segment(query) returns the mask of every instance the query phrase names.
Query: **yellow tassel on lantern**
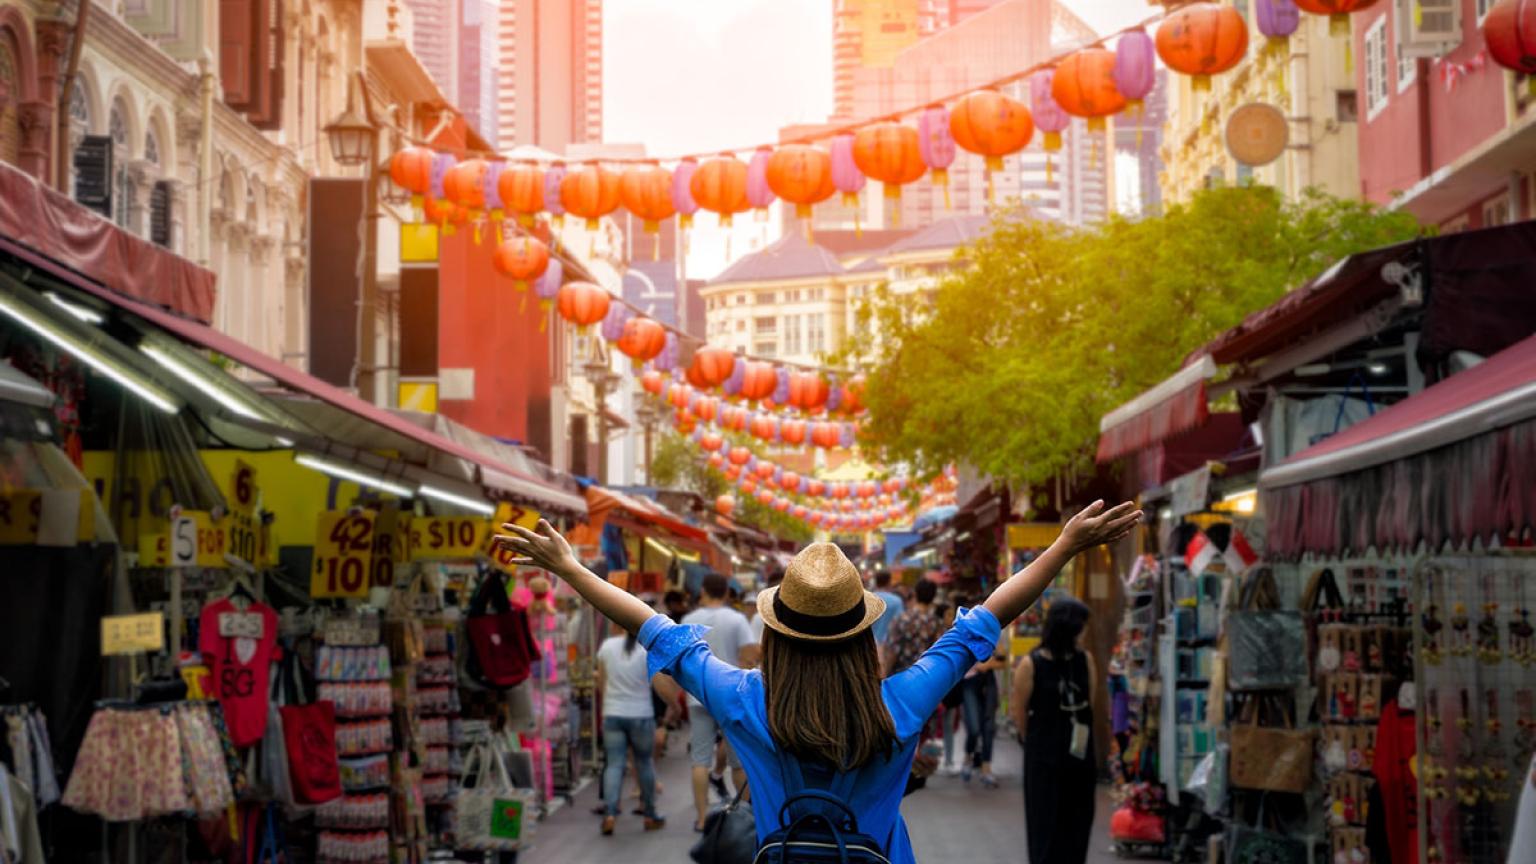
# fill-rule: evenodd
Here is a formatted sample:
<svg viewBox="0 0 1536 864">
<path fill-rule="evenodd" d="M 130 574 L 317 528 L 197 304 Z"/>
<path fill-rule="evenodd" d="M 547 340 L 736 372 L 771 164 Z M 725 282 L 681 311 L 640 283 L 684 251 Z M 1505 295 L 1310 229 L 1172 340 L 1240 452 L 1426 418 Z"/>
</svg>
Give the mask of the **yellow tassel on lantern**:
<svg viewBox="0 0 1536 864">
<path fill-rule="evenodd" d="M 944 204 L 946 211 L 951 209 L 948 175 L 947 169 L 943 168 L 937 168 L 932 170 L 932 178 L 934 185 L 942 187 L 944 200 Z"/>
<path fill-rule="evenodd" d="M 1211 89 L 1211 76 L 1198 74 L 1191 77 L 1191 87 L 1193 92 L 1209 92 Z"/>
<path fill-rule="evenodd" d="M 1330 15 L 1329 25 L 1330 35 L 1334 37 L 1346 36 L 1351 34 L 1350 16 L 1346 13 Z"/>
<path fill-rule="evenodd" d="M 540 300 L 540 313 L 539 332 L 542 333 L 546 331 L 550 311 L 553 306 L 553 302 L 549 300 Z"/>
<path fill-rule="evenodd" d="M 419 194 L 412 194 L 410 200 L 413 213 L 413 220 L 418 223 L 422 221 L 424 217 L 424 196 Z"/>
</svg>

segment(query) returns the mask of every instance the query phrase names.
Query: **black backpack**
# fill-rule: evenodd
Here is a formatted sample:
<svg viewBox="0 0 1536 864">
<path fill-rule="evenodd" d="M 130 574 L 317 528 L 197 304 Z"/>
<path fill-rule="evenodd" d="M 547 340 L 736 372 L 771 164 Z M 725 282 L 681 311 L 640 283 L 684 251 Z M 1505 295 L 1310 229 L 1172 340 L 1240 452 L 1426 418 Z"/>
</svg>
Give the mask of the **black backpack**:
<svg viewBox="0 0 1536 864">
<path fill-rule="evenodd" d="M 787 797 L 778 817 L 780 827 L 767 836 L 754 859 L 753 864 L 889 864 L 885 844 L 860 831 L 856 816 L 847 802 L 857 777 L 857 772 L 837 774 L 829 790 L 808 788 L 796 759 L 780 750 L 779 761 Z"/>
</svg>

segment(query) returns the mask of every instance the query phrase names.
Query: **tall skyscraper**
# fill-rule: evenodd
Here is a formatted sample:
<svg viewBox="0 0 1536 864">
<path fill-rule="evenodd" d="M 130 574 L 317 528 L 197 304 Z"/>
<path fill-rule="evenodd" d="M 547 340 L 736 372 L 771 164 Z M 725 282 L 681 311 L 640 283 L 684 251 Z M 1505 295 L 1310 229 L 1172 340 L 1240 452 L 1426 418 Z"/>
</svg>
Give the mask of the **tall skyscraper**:
<svg viewBox="0 0 1536 864">
<path fill-rule="evenodd" d="M 889 68 L 899 53 L 936 29 L 935 0 L 837 0 L 834 4 L 834 115 L 840 117 L 853 117 L 855 108 L 854 95 L 857 70 Z"/>
<path fill-rule="evenodd" d="M 497 0 L 460 0 L 463 4 L 458 46 L 458 107 L 469 126 L 488 142 L 498 141 L 498 108 L 496 94 L 499 8 Z"/>
<path fill-rule="evenodd" d="M 602 141 L 602 0 L 499 0 L 497 55 L 497 147 L 504 151 L 520 145 L 533 145 L 562 155 L 569 145 Z"/>
<path fill-rule="evenodd" d="M 460 0 L 406 0 L 414 22 L 411 34 L 411 49 L 443 93 L 451 96 L 459 94 L 458 76 L 459 68 L 459 28 L 447 23 L 460 21 Z"/>
</svg>

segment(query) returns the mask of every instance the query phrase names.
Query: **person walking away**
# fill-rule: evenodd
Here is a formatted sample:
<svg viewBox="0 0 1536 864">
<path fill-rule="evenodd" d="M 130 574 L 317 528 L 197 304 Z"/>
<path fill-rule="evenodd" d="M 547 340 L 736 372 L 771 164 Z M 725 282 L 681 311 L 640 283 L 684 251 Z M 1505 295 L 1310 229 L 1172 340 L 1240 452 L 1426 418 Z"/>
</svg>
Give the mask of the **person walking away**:
<svg viewBox="0 0 1536 864">
<path fill-rule="evenodd" d="M 750 782 L 758 843 L 764 860 L 781 861 L 798 851 L 782 831 L 781 808 L 793 819 L 813 814 L 843 822 L 856 819 L 858 835 L 879 847 L 876 853 L 893 864 L 915 864 L 916 860 L 899 806 L 923 727 L 943 697 L 974 663 L 990 658 L 1003 630 L 1031 605 L 1076 554 L 1127 535 L 1142 517 L 1130 502 L 1108 509 L 1097 501 L 1071 519 L 1047 550 L 995 590 L 982 608 L 960 612 L 955 625 L 907 671 L 882 680 L 871 627 L 884 611 L 883 600 L 864 589 L 858 570 L 833 543 L 811 543 L 793 559 L 780 586 L 759 595 L 759 613 L 767 618 L 761 670 L 742 670 L 715 658 L 701 628 L 675 624 L 582 566 L 563 537 L 542 519 L 536 531 L 508 523 L 494 542 L 512 548 L 518 565 L 539 566 L 558 576 L 647 649 L 650 671 L 667 673 L 708 709 L 741 759 Z M 878 860 L 869 852 L 848 846 L 849 862 Z M 826 823 L 799 822 L 808 832 L 827 837 Z"/>
<path fill-rule="evenodd" d="M 762 615 L 758 614 L 751 619 L 751 625 L 754 641 L 760 645 L 762 641 L 765 628 L 765 620 Z M 783 580 L 785 572 L 782 568 L 775 566 L 766 573 L 765 588 L 777 587 Z M 751 601 L 755 611 L 757 597 L 761 592 L 752 596 Z"/>
<path fill-rule="evenodd" d="M 885 668 L 889 661 L 885 653 L 891 625 L 905 611 L 903 598 L 892 590 L 892 575 L 889 571 L 881 570 L 874 575 L 875 590 L 873 594 L 885 604 L 884 611 L 873 627 L 874 638 L 880 654 L 881 668 Z"/>
<path fill-rule="evenodd" d="M 703 594 L 698 608 L 684 617 L 681 624 L 707 628 L 704 638 L 715 657 L 733 667 L 751 667 L 757 663 L 758 647 L 746 617 L 728 605 L 729 583 L 721 573 L 708 573 L 703 580 Z M 719 727 L 716 717 L 696 698 L 689 696 L 690 753 L 694 799 L 697 815 L 695 829 L 701 831 L 709 808 L 709 791 Z M 746 776 L 737 755 L 726 746 L 726 755 L 737 789 L 745 782 Z M 718 786 L 724 786 L 722 776 Z"/>
<path fill-rule="evenodd" d="M 925 578 L 919 581 L 915 589 L 912 606 L 901 613 L 892 624 L 888 635 L 886 671 L 888 675 L 894 675 L 908 668 L 937 641 L 944 629 L 943 623 L 933 608 L 933 602 L 937 592 L 937 584 Z"/>
<path fill-rule="evenodd" d="M 1093 659 L 1081 646 L 1081 637 L 1090 613 L 1087 607 L 1074 599 L 1053 601 L 1045 616 L 1041 644 L 1020 662 L 1015 673 L 1011 711 L 1024 747 L 1024 791 L 1029 864 L 1084 864 L 1094 817 L 1097 772 L 1094 763 L 1091 696 L 1096 675 Z"/>
<path fill-rule="evenodd" d="M 1007 654 L 1005 645 L 1000 641 L 990 658 L 973 666 L 961 681 L 964 724 L 966 728 L 965 761 L 961 773 L 962 780 L 968 783 L 974 772 L 979 772 L 980 783 L 988 788 L 996 788 L 998 782 L 992 772 L 992 755 L 999 704 L 999 691 L 996 672 L 1007 668 Z"/>
<path fill-rule="evenodd" d="M 654 688 L 665 697 L 676 693 L 676 684 L 662 675 L 653 675 L 648 671 L 646 650 L 640 647 L 635 634 L 621 634 L 606 639 L 597 652 L 597 686 L 603 697 L 603 741 L 605 757 L 602 791 L 606 810 L 600 827 L 603 835 L 613 834 L 623 798 L 623 780 L 627 753 L 632 752 L 640 789 L 645 831 L 659 830 L 666 824 L 655 808 L 656 784 L 653 756 L 655 744 L 655 724 L 651 696 Z"/>
</svg>

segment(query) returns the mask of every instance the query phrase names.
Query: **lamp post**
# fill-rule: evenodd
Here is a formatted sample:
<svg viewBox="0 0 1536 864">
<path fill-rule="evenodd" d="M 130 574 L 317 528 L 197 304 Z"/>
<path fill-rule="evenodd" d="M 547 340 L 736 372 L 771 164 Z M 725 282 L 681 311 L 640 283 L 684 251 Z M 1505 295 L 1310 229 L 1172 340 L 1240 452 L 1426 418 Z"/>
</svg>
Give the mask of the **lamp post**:
<svg viewBox="0 0 1536 864">
<path fill-rule="evenodd" d="M 593 356 L 583 364 L 582 369 L 593 389 L 597 420 L 598 456 L 597 474 L 598 482 L 604 484 L 609 482 L 607 477 L 609 424 L 606 414 L 606 399 L 608 394 L 619 382 L 620 376 L 609 368 L 606 352 L 602 348 L 600 343 L 594 342 Z"/>
<path fill-rule="evenodd" d="M 342 167 L 365 166 L 363 214 L 360 229 L 363 235 L 359 260 L 359 287 L 357 346 L 351 376 L 351 385 L 365 401 L 374 402 L 376 397 L 377 348 L 377 223 L 379 216 L 376 155 L 379 127 L 373 117 L 366 84 L 360 71 L 349 85 L 347 107 L 339 116 L 324 127 L 334 161 Z M 362 111 L 358 110 L 355 99 L 358 89 L 362 95 Z"/>
<path fill-rule="evenodd" d="M 663 410 L 650 395 L 642 395 L 640 405 L 637 409 L 637 418 L 644 428 L 644 451 L 643 455 L 645 475 L 647 485 L 654 485 L 652 467 L 653 445 L 653 432 L 655 424 L 659 422 L 663 415 Z"/>
</svg>

